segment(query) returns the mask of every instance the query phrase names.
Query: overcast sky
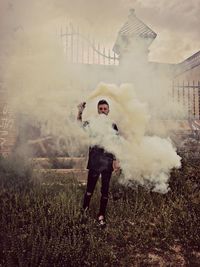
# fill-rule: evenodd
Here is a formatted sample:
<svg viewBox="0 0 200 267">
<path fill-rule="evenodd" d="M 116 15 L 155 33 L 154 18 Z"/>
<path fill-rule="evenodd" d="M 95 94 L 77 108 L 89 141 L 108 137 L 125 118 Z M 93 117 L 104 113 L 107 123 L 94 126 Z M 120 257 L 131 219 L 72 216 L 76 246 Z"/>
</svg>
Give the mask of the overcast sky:
<svg viewBox="0 0 200 267">
<path fill-rule="evenodd" d="M 65 26 L 66 22 L 72 21 L 74 25 L 81 26 L 84 30 L 89 32 L 102 43 L 111 45 L 114 44 L 117 34 L 120 28 L 127 19 L 130 8 L 135 8 L 137 16 L 156 32 L 158 36 L 151 46 L 149 58 L 153 61 L 164 62 L 171 62 L 176 63 L 182 61 L 196 52 L 200 50 L 200 0 L 131 0 L 72 0 L 34 0 L 0 0 L 0 29 L 1 45 L 13 30 L 14 31 L 20 27 L 25 31 L 28 31 L 30 26 L 40 28 L 41 24 L 49 25 L 49 30 L 53 29 L 50 25 L 57 23 L 58 29 L 61 25 Z"/>
</svg>

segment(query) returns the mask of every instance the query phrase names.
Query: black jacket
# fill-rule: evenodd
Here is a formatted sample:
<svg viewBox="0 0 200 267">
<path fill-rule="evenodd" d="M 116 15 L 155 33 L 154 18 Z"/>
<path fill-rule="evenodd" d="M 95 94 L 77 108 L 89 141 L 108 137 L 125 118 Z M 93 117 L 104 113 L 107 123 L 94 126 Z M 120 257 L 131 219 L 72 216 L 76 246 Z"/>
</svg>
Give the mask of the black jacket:
<svg viewBox="0 0 200 267">
<path fill-rule="evenodd" d="M 113 160 L 115 160 L 115 156 L 111 153 L 107 152 L 104 148 L 102 148 L 96 145 L 89 148 L 89 157 L 87 167 L 87 169 L 90 169 L 95 170 L 100 172 L 105 171 L 113 171 Z M 117 125 L 113 123 L 112 127 L 117 133 L 118 131 Z M 90 122 L 86 123 L 89 124 L 89 123 Z"/>
</svg>

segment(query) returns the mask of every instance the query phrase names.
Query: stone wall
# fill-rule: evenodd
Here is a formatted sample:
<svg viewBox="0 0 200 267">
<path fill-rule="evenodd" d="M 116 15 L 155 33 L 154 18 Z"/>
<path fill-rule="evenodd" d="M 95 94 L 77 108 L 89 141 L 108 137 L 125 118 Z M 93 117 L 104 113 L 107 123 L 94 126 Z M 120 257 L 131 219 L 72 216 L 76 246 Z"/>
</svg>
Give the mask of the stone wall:
<svg viewBox="0 0 200 267">
<path fill-rule="evenodd" d="M 16 138 L 17 134 L 16 133 L 15 120 L 14 115 L 9 106 L 8 101 L 7 95 L 6 91 L 4 91 L 0 90 L 0 154 L 4 156 L 6 156 L 10 154 L 13 150 L 14 146 L 16 142 Z"/>
</svg>

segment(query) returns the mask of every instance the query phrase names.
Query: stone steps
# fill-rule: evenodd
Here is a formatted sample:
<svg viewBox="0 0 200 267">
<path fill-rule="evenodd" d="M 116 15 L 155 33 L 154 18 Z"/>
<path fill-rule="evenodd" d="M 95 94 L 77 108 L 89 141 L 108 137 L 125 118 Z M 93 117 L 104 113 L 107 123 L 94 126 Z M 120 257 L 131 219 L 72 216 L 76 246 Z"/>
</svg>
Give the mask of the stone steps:
<svg viewBox="0 0 200 267">
<path fill-rule="evenodd" d="M 87 169 L 35 169 L 33 170 L 43 176 L 44 174 L 44 180 L 52 180 L 52 179 L 55 175 L 57 180 L 59 178 L 66 179 L 72 178 L 76 180 L 82 183 L 86 183 L 87 179 L 87 175 L 88 171 Z"/>
<path fill-rule="evenodd" d="M 52 169 L 84 169 L 86 165 L 86 158 L 84 157 L 61 157 L 49 158 L 45 157 L 41 158 L 36 157 L 38 158 L 31 158 L 31 162 L 35 168 Z"/>
<path fill-rule="evenodd" d="M 33 166 L 34 170 L 34 172 L 39 174 L 43 176 L 44 180 L 51 180 L 55 177 L 57 179 L 68 179 L 70 178 L 75 179 L 79 182 L 84 183 L 86 183 L 88 170 L 86 168 L 86 158 L 82 157 L 75 157 L 71 158 L 67 157 L 57 157 L 55 158 L 31 158 L 30 160 Z"/>
</svg>

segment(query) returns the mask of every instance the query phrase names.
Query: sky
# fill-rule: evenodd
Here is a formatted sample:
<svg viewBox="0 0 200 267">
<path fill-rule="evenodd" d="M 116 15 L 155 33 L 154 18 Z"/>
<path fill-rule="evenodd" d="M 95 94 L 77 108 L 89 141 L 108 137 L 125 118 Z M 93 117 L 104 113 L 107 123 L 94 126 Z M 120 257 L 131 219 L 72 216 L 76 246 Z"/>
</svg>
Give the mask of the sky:
<svg viewBox="0 0 200 267">
<path fill-rule="evenodd" d="M 182 61 L 196 52 L 200 50 L 200 18 L 199 14 L 200 10 L 200 0 L 172 0 L 174 1 L 162 0 L 97 0 L 37 0 L 33 1 L 29 0 L 0 0 L 0 25 L 1 48 L 7 46 L 5 40 L 9 40 L 9 35 L 14 33 L 19 30 L 28 31 L 30 27 L 41 27 L 42 24 L 50 31 L 59 31 L 61 27 L 65 27 L 70 21 L 74 25 L 80 27 L 85 33 L 89 33 L 101 43 L 111 47 L 114 43 L 118 32 L 127 19 L 130 8 L 134 8 L 138 17 L 157 33 L 157 37 L 154 41 L 150 48 L 149 60 L 153 61 L 162 62 L 177 63 Z"/>
</svg>

